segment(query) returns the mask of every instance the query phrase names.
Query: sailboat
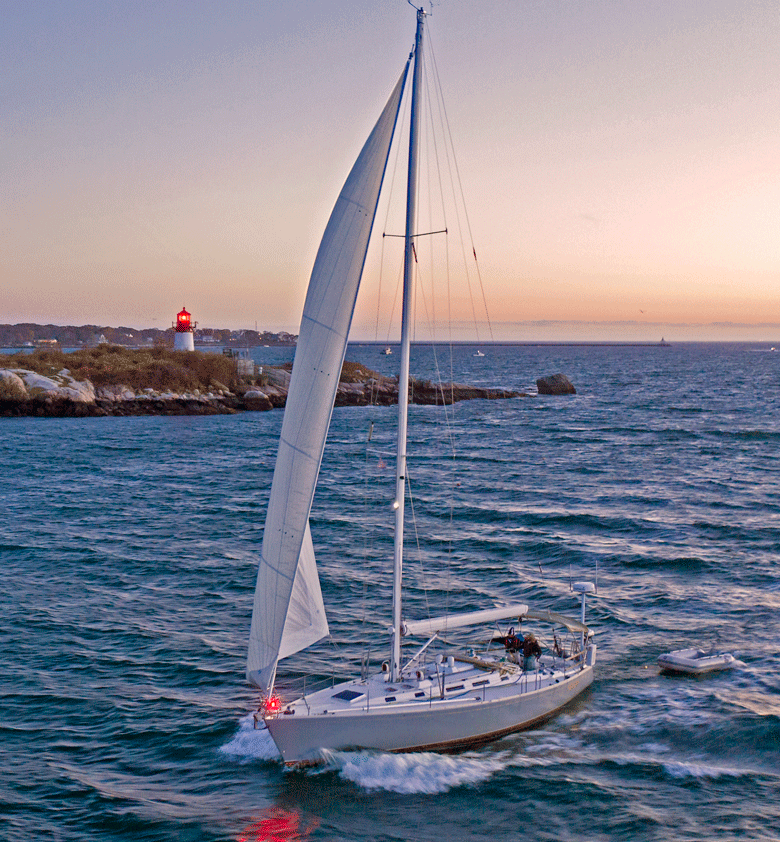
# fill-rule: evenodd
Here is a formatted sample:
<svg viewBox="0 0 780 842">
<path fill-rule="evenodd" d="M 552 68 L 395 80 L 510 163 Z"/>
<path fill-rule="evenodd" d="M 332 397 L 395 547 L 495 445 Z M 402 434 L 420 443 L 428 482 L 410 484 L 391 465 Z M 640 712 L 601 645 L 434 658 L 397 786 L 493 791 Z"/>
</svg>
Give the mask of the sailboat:
<svg viewBox="0 0 780 842">
<path fill-rule="evenodd" d="M 401 608 L 407 454 L 406 450 L 415 233 L 422 52 L 426 13 L 418 8 L 415 44 L 404 69 L 346 181 L 329 220 L 315 260 L 303 312 L 268 506 L 252 617 L 246 679 L 262 692 L 255 722 L 267 728 L 287 765 L 303 765 L 320 761 L 324 751 L 354 748 L 385 751 L 450 750 L 476 745 L 545 720 L 585 690 L 592 683 L 597 647 L 585 622 L 585 596 L 595 590 L 590 582 L 575 583 L 572 589 L 581 594 L 580 620 L 517 603 L 424 619 L 408 619 Z M 328 636 L 329 632 L 308 521 L 377 203 L 410 67 L 411 86 L 396 461 L 392 620 L 388 656 L 378 673 L 362 675 L 287 701 L 274 693 L 278 662 Z M 508 642 L 518 640 L 513 630 L 526 618 L 553 624 L 552 652 L 527 658 Z M 487 626 L 500 641 L 481 650 L 435 652 L 437 646 L 449 647 L 450 634 L 464 628 Z M 413 654 L 402 657 L 402 640 L 419 641 Z"/>
</svg>

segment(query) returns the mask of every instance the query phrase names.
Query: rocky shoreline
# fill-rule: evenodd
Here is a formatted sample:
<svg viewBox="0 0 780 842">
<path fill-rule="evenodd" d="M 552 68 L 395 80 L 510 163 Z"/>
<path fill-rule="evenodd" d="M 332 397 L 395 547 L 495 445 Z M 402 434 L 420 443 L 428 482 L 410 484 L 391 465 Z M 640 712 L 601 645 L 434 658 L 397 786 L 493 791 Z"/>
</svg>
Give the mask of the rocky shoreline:
<svg viewBox="0 0 780 842">
<path fill-rule="evenodd" d="M 267 411 L 285 407 L 290 374 L 285 369 L 266 369 L 261 386 L 234 386 L 232 390 L 218 383 L 208 391 L 196 390 L 178 393 L 147 388 L 139 390 L 122 385 L 96 387 L 88 380 L 75 380 L 66 368 L 49 377 L 23 369 L 0 369 L 0 417 L 75 417 L 232 414 L 247 411 Z M 410 386 L 410 401 L 417 404 L 434 405 L 448 405 L 462 400 L 485 399 L 493 400 L 526 396 L 521 392 L 477 387 L 460 384 L 434 384 L 429 381 L 413 380 Z M 393 405 L 399 400 L 396 379 L 371 376 L 353 377 L 339 383 L 335 406 Z"/>
</svg>

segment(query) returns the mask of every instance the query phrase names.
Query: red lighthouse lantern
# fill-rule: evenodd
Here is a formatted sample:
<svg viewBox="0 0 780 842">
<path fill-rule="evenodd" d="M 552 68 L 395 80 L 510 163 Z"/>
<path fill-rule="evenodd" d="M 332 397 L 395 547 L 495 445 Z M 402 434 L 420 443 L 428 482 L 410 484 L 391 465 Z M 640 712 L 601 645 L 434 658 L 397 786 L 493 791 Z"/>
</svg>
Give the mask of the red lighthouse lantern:
<svg viewBox="0 0 780 842">
<path fill-rule="evenodd" d="M 184 307 L 177 315 L 176 323 L 174 325 L 174 350 L 194 351 L 194 336 L 193 332 L 197 323 L 192 322 L 190 313 Z"/>
<path fill-rule="evenodd" d="M 177 320 L 175 328 L 177 332 L 188 332 L 191 328 L 191 314 L 183 308 L 177 315 Z"/>
</svg>

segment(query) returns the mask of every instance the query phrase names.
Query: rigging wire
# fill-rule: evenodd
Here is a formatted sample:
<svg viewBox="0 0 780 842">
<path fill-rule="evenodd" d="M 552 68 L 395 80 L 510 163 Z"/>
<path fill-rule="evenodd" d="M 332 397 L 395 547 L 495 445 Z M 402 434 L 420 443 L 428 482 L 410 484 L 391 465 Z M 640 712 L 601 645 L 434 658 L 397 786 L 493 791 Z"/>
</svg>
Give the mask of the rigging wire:
<svg viewBox="0 0 780 842">
<path fill-rule="evenodd" d="M 426 176 L 429 187 L 427 207 L 429 217 L 428 230 L 444 225 L 443 270 L 447 309 L 447 344 L 449 359 L 449 395 L 445 389 L 445 380 L 437 346 L 437 283 L 435 269 L 431 269 L 429 278 L 425 278 L 425 270 L 418 260 L 415 266 L 415 283 L 418 294 L 415 307 L 422 309 L 432 341 L 431 350 L 435 372 L 435 379 L 442 402 L 443 425 L 449 452 L 449 468 L 447 475 L 449 509 L 448 513 L 445 615 L 449 613 L 453 571 L 455 515 L 456 464 L 457 450 L 454 433 L 454 349 L 452 303 L 452 274 L 449 205 L 455 207 L 456 229 L 459 234 L 462 252 L 465 253 L 458 203 L 458 193 L 455 189 L 451 159 L 455 153 L 446 145 L 447 135 L 443 128 L 447 120 L 439 83 L 431 84 L 431 71 L 435 76 L 435 65 L 425 76 L 427 122 L 425 139 L 428 152 Z M 479 332 L 467 262 L 464 258 L 464 267 L 474 319 L 474 329 L 478 338 Z M 433 267 L 437 265 L 433 258 L 437 240 L 431 239 L 426 242 L 425 246 Z M 445 142 L 440 145 L 437 125 Z M 442 223 L 435 221 L 437 213 L 441 215 Z M 463 201 L 462 186 L 459 194 Z M 425 292 L 430 286 L 430 296 Z"/>
<path fill-rule="evenodd" d="M 441 86 L 441 82 L 436 62 L 433 40 L 429 29 L 428 34 L 428 52 L 430 53 L 433 67 L 433 78 L 435 82 L 443 120 L 443 130 L 449 142 L 445 148 L 452 153 L 452 162 L 460 195 L 460 203 L 455 203 L 456 210 L 462 206 L 479 286 L 490 338 L 493 342 L 492 322 L 491 323 L 483 281 L 474 243 L 473 234 L 466 204 L 455 148 Z M 464 266 L 469 266 L 464 252 Z M 467 279 L 470 277 L 467 270 Z M 471 287 L 469 278 L 469 291 Z M 476 326 L 476 313 L 474 317 Z"/>
<path fill-rule="evenodd" d="M 364 463 L 364 483 L 363 506 L 363 522 L 368 523 L 368 507 L 369 493 L 368 495 L 370 446 L 374 425 L 373 421 L 369 421 L 369 426 L 366 441 Z M 361 610 L 361 624 L 365 630 L 366 618 L 367 597 L 368 583 L 364 577 L 363 588 L 363 594 Z M 363 568 L 366 569 L 368 565 L 367 561 L 368 555 L 368 541 L 369 529 L 362 530 L 363 536 Z"/>
<path fill-rule="evenodd" d="M 411 482 L 410 473 L 407 463 L 406 478 L 406 485 L 411 517 L 417 552 L 417 557 L 420 569 L 421 583 L 421 588 L 423 592 L 428 618 L 431 614 L 426 576 L 419 534 L 418 525 L 411 488 Z"/>
<path fill-rule="evenodd" d="M 385 242 L 390 214 L 390 210 L 393 205 L 392 198 L 394 189 L 398 175 L 398 168 L 402 150 L 402 144 L 396 143 L 392 177 L 386 181 L 388 185 L 388 193 L 385 202 L 385 217 L 383 225 L 382 241 L 380 251 L 376 317 L 374 337 L 376 342 L 379 338 L 379 330 L 382 294 L 383 271 L 385 263 Z M 393 317 L 398 300 L 402 277 L 402 266 L 396 278 L 396 286 L 392 306 L 388 315 L 386 339 L 389 343 Z M 402 125 L 405 125 L 408 118 L 410 93 L 405 93 Z"/>
<path fill-rule="evenodd" d="M 437 389 L 442 401 L 442 419 L 449 458 L 446 484 L 449 500 L 446 577 L 446 614 L 450 609 L 454 554 L 455 502 L 457 449 L 454 427 L 454 385 L 455 381 L 453 299 L 453 246 L 459 246 L 476 339 L 481 341 L 475 292 L 480 291 L 491 341 L 493 336 L 486 298 L 464 196 L 464 192 L 431 39 L 428 32 L 428 49 L 422 57 L 425 98 L 424 112 L 427 117 L 423 139 L 428 154 L 420 156 L 418 165 L 428 186 L 426 201 L 420 203 L 415 225 L 413 281 L 417 294 L 414 306 L 423 318 L 420 323 L 427 323 Z M 400 143 L 396 148 L 383 229 L 374 336 L 376 342 L 380 340 L 382 293 L 387 274 L 385 239 L 396 235 L 388 232 L 391 216 L 391 197 L 397 188 L 395 184 L 401 162 L 402 149 Z M 411 520 L 421 574 L 420 581 L 430 616 L 429 600 L 417 516 L 411 491 L 410 467 L 407 463 L 406 484 Z M 446 301 L 446 337 L 440 337 L 437 325 L 437 289 L 444 289 Z M 402 267 L 399 267 L 391 310 L 387 322 L 387 341 L 389 341 L 401 289 Z M 442 340 L 449 353 L 449 394 L 445 388 L 444 367 L 436 344 Z M 423 236 L 422 230 L 433 232 L 437 228 L 443 228 L 444 237 L 442 254 L 438 252 L 438 237 Z M 448 216 L 452 213 L 458 235 L 456 244 L 451 240 Z M 420 263 L 422 251 L 436 269 L 424 270 Z M 421 216 L 427 218 L 427 229 L 419 224 Z M 408 122 L 408 100 L 402 123 Z M 465 234 L 468 238 L 471 254 L 469 258 Z M 476 285 L 471 258 L 476 268 Z M 369 460 L 367 443 L 366 469 Z"/>
</svg>

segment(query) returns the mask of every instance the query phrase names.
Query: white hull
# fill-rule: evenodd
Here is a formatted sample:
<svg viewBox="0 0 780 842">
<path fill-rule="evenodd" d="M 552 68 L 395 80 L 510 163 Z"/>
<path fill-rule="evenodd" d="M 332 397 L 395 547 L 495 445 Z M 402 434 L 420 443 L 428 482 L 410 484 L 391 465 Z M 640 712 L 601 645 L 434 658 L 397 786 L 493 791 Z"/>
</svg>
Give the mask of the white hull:
<svg viewBox="0 0 780 842">
<path fill-rule="evenodd" d="M 560 665 L 526 673 L 516 670 L 507 680 L 505 670 L 488 674 L 475 668 L 462 667 L 446 679 L 459 696 L 440 698 L 438 682 L 424 693 L 425 698 L 414 699 L 415 684 L 397 683 L 397 689 L 384 690 L 387 683 L 381 675 L 365 681 L 348 682 L 314 694 L 305 701 L 299 699 L 286 709 L 296 711 L 267 718 L 266 724 L 285 762 L 291 766 L 321 761 L 321 750 L 367 749 L 390 751 L 452 750 L 484 743 L 508 733 L 528 728 L 548 718 L 569 703 L 593 682 L 594 647 L 584 666 L 562 670 Z M 337 699 L 336 693 L 366 692 L 355 709 Z M 399 699 L 394 702 L 385 701 L 390 691 Z M 404 699 L 403 686 L 410 689 Z M 462 683 L 465 691 L 457 689 Z"/>
</svg>

